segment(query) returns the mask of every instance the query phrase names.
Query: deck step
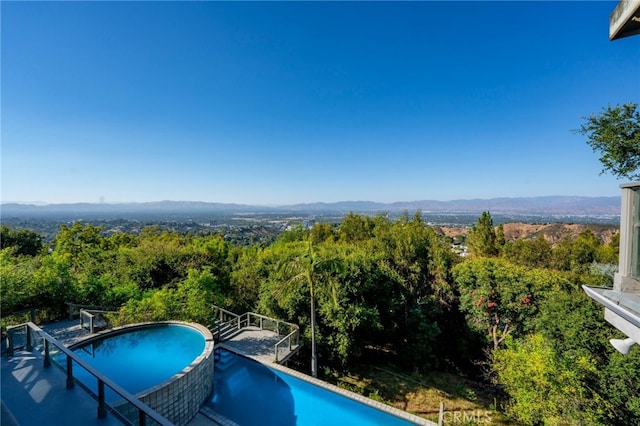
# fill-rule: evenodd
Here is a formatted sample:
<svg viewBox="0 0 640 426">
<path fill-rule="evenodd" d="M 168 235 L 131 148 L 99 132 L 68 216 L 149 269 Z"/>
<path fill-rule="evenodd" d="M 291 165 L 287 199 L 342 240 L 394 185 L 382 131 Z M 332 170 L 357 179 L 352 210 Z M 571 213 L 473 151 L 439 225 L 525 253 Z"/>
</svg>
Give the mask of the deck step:
<svg viewBox="0 0 640 426">
<path fill-rule="evenodd" d="M 200 413 L 204 416 L 213 421 L 216 425 L 227 426 L 239 426 L 238 424 L 216 412 L 210 407 L 205 405 L 205 406 L 201 408 Z"/>
<path fill-rule="evenodd" d="M 216 364 L 214 369 L 222 373 L 227 371 L 229 368 L 233 367 L 234 363 L 235 362 L 228 362 L 230 363 Z"/>
<path fill-rule="evenodd" d="M 241 329 L 238 329 L 235 325 L 231 325 L 227 324 L 220 328 L 219 333 L 215 333 L 219 341 L 224 341 L 229 339 L 240 332 L 241 332 Z"/>
<path fill-rule="evenodd" d="M 215 369 L 223 372 L 227 370 L 235 364 L 237 359 L 234 355 L 227 351 L 218 351 L 215 360 Z"/>
</svg>

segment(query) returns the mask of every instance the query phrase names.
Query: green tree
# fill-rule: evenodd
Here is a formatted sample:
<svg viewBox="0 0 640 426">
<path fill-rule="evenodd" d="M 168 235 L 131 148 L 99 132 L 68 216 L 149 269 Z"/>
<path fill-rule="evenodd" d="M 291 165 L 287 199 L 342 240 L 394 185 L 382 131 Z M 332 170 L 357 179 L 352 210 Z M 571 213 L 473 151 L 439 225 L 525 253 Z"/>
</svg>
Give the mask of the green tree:
<svg viewBox="0 0 640 426">
<path fill-rule="evenodd" d="M 257 246 L 249 247 L 238 247 L 231 251 L 231 258 L 230 288 L 231 290 L 225 305 L 234 312 L 244 312 L 254 310 L 258 304 L 259 300 L 261 283 L 267 280 L 268 274 L 268 270 L 265 266 L 264 257 L 264 249 Z"/>
<path fill-rule="evenodd" d="M 182 303 L 181 319 L 205 324 L 209 324 L 211 320 L 212 310 L 212 306 L 215 304 L 219 305 L 223 300 L 218 281 L 214 275 L 208 270 L 200 271 L 189 269 L 187 278 L 179 284 L 176 290 L 176 296 Z"/>
<path fill-rule="evenodd" d="M 566 425 L 599 424 L 601 419 L 598 407 L 604 402 L 598 393 L 593 392 L 587 384 L 597 372 L 595 361 L 588 355 L 560 356 L 542 335 L 534 334 L 522 340 L 508 339 L 504 348 L 492 352 L 493 368 L 497 375 L 497 382 L 502 385 L 511 398 L 507 410 L 520 424 L 531 425 L 547 424 L 552 425 Z"/>
<path fill-rule="evenodd" d="M 29 257 L 17 257 L 13 255 L 13 248 L 7 248 L 0 251 L 0 310 L 3 316 L 9 315 L 13 312 L 30 307 L 30 305 L 36 298 L 33 280 L 34 271 L 38 270 L 40 261 L 38 257 L 33 258 Z"/>
<path fill-rule="evenodd" d="M 309 231 L 302 226 L 302 223 L 298 223 L 293 225 L 287 230 L 283 232 L 278 236 L 277 241 L 278 242 L 282 243 L 298 241 L 303 241 L 306 237 L 308 235 Z"/>
<path fill-rule="evenodd" d="M 609 244 L 604 244 L 598 247 L 595 257 L 597 262 L 605 264 L 612 264 L 617 265 L 619 256 L 619 233 L 616 233 Z"/>
<path fill-rule="evenodd" d="M 193 258 L 194 252 L 208 253 L 208 247 L 201 250 L 196 248 L 189 254 L 186 249 L 188 238 L 171 232 L 167 232 L 155 227 L 148 227 L 143 229 L 137 246 L 130 249 L 124 248 L 121 253 L 127 258 L 126 260 L 132 280 L 138 284 L 141 289 L 145 290 L 162 287 L 168 285 L 175 285 L 186 277 L 189 264 Z M 214 249 L 214 256 L 217 256 Z"/>
<path fill-rule="evenodd" d="M 30 302 L 30 307 L 51 308 L 55 315 L 63 315 L 67 310 L 65 303 L 76 299 L 77 293 L 77 280 L 72 271 L 73 264 L 67 257 L 54 252 L 50 255 L 43 257 L 40 266 L 33 274 L 33 281 L 34 288 L 31 290 L 32 298 Z"/>
<path fill-rule="evenodd" d="M 578 273 L 586 273 L 590 269 L 593 262 L 599 260 L 599 255 L 602 251 L 602 244 L 590 230 L 584 230 L 575 238 L 565 237 L 556 243 L 552 251 L 550 262 L 550 266 L 556 269 L 561 270 L 572 271 Z"/>
<path fill-rule="evenodd" d="M 529 270 L 512 264 L 502 259 L 479 258 L 469 260 L 456 266 L 453 270 L 453 275 L 460 292 L 460 307 L 466 314 L 471 325 L 479 331 L 485 332 L 494 349 L 498 348 L 508 335 L 515 331 L 518 336 L 523 335 L 530 327 L 530 322 L 537 309 L 537 301 L 538 293 L 545 290 L 543 286 L 547 275 L 544 270 Z"/>
<path fill-rule="evenodd" d="M 640 178 L 640 114 L 637 103 L 631 103 L 604 108 L 600 114 L 592 114 L 588 117 L 584 117 L 585 122 L 573 132 L 588 136 L 587 142 L 595 152 L 600 152 L 600 160 L 604 167 L 601 174 L 607 171 L 619 178 L 626 178 L 630 180 L 636 180 Z"/>
<path fill-rule="evenodd" d="M 23 255 L 32 256 L 36 256 L 42 252 L 44 246 L 43 241 L 43 237 L 39 234 L 31 230 L 25 229 L 14 230 L 4 224 L 0 228 L 0 249 L 4 249 L 10 247 L 14 247 L 14 254 L 19 256 Z"/>
<path fill-rule="evenodd" d="M 500 252 L 506 243 L 506 240 L 504 232 L 504 228 L 503 224 L 500 224 L 496 229 L 496 246 Z"/>
<path fill-rule="evenodd" d="M 540 311 L 535 320 L 536 333 L 542 335 L 560 358 L 576 359 L 583 356 L 592 359 L 598 367 L 596 372 L 582 378 L 580 386 L 587 387 L 602 397 L 590 409 L 595 412 L 601 412 L 605 423 L 611 424 L 640 425 L 640 350 L 634 347 L 628 356 L 623 355 L 614 350 L 608 340 L 618 335 L 613 326 L 602 322 L 602 307 L 576 288 L 567 290 L 560 290 L 549 293 L 540 305 Z"/>
<path fill-rule="evenodd" d="M 356 213 L 351 212 L 344 216 L 343 218 L 338 231 L 340 240 L 346 242 L 355 242 L 367 240 L 372 237 L 372 232 L 374 225 L 368 216 L 362 216 Z"/>
<path fill-rule="evenodd" d="M 178 320 L 182 319 L 182 307 L 181 299 L 177 297 L 175 288 L 165 288 L 158 290 L 152 290 L 145 293 L 141 300 L 131 299 L 121 307 L 115 320 L 117 325 L 121 325 L 139 322 L 157 321 Z"/>
<path fill-rule="evenodd" d="M 311 231 L 310 237 L 313 243 L 317 244 L 322 243 L 328 241 L 334 241 L 335 235 L 333 228 L 330 223 L 324 222 L 315 223 Z"/>
<path fill-rule="evenodd" d="M 64 224 L 60 226 L 60 230 L 56 236 L 55 241 L 55 249 L 57 253 L 70 257 L 72 261 L 76 261 L 81 254 L 88 255 L 94 252 L 104 249 L 105 239 L 99 234 L 103 231 L 103 227 L 97 227 L 90 224 L 83 225 L 81 222 L 75 222 L 70 228 Z"/>
<path fill-rule="evenodd" d="M 566 289 L 559 289 L 549 292 L 540 304 L 540 309 L 534 320 L 536 332 L 544 336 L 553 346 L 556 351 L 563 354 L 580 353 L 589 353 L 600 363 L 604 363 L 611 350 L 608 340 L 613 329 L 610 325 L 602 326 L 602 308 L 587 296 L 579 287 Z"/>
<path fill-rule="evenodd" d="M 493 257 L 497 256 L 499 251 L 497 243 L 497 238 L 490 213 L 486 211 L 482 213 L 477 222 L 469 231 L 467 239 L 467 246 L 471 255 L 475 257 Z"/>
<path fill-rule="evenodd" d="M 525 240 L 521 239 L 505 244 L 502 255 L 511 262 L 515 264 L 536 268 L 546 268 L 550 265 L 552 253 L 552 247 L 541 234 L 536 239 L 530 240 Z"/>
<path fill-rule="evenodd" d="M 636 344 L 628 355 L 623 355 L 615 351 L 611 354 L 608 364 L 603 369 L 600 375 L 600 387 L 611 406 L 616 423 L 632 426 L 636 426 L 640 425 L 640 349 Z"/>
</svg>

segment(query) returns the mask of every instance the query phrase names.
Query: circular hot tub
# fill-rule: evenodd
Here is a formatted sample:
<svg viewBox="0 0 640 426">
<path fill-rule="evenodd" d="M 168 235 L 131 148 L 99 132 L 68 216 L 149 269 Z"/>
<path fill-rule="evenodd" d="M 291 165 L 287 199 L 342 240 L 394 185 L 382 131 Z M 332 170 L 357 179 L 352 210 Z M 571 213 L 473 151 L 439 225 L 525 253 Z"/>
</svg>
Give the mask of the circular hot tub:
<svg viewBox="0 0 640 426">
<path fill-rule="evenodd" d="M 99 371 L 173 423 L 179 425 L 185 424 L 193 418 L 212 393 L 213 379 L 213 336 L 207 328 L 198 324 L 181 322 L 162 322 L 137 324 L 114 329 L 89 338 L 77 343 L 69 348 Z M 127 404 L 122 404 L 117 394 L 107 391 L 106 401 L 122 414 L 128 417 Z M 87 387 L 94 388 L 95 378 L 82 369 L 74 367 L 74 376 Z M 133 417 L 137 416 L 137 412 L 132 412 Z"/>
</svg>

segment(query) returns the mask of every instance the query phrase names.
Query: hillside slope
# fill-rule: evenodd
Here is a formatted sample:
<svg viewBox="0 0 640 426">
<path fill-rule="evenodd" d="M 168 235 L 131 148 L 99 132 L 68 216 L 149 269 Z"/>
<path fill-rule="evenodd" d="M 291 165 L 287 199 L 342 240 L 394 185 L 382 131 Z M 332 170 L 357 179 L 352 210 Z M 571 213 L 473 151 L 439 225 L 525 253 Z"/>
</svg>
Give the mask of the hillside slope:
<svg viewBox="0 0 640 426">
<path fill-rule="evenodd" d="M 561 223 L 541 224 L 515 223 L 503 223 L 505 238 L 508 242 L 521 239 L 533 239 L 542 234 L 547 241 L 553 244 L 568 236 L 573 238 L 585 230 L 589 230 L 605 244 L 609 243 L 614 235 L 619 232 L 619 227 L 613 225 L 595 224 L 565 224 Z M 440 227 L 445 235 L 452 237 L 463 235 L 467 235 L 469 228 L 451 227 Z"/>
</svg>

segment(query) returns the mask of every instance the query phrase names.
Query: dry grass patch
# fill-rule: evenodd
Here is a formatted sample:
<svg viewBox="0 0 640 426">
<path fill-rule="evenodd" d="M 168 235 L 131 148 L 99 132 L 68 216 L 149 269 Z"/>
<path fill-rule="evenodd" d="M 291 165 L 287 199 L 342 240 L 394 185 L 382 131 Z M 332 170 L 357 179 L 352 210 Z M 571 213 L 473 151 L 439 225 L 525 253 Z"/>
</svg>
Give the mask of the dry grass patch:
<svg viewBox="0 0 640 426">
<path fill-rule="evenodd" d="M 328 378 L 341 387 L 433 421 L 437 422 L 441 403 L 444 403 L 445 417 L 445 424 L 461 424 L 512 425 L 496 408 L 499 404 L 496 391 L 492 387 L 452 374 L 434 372 L 427 375 L 405 373 L 394 368 L 386 367 L 366 367 L 359 371 L 344 375 L 334 373 Z"/>
</svg>

